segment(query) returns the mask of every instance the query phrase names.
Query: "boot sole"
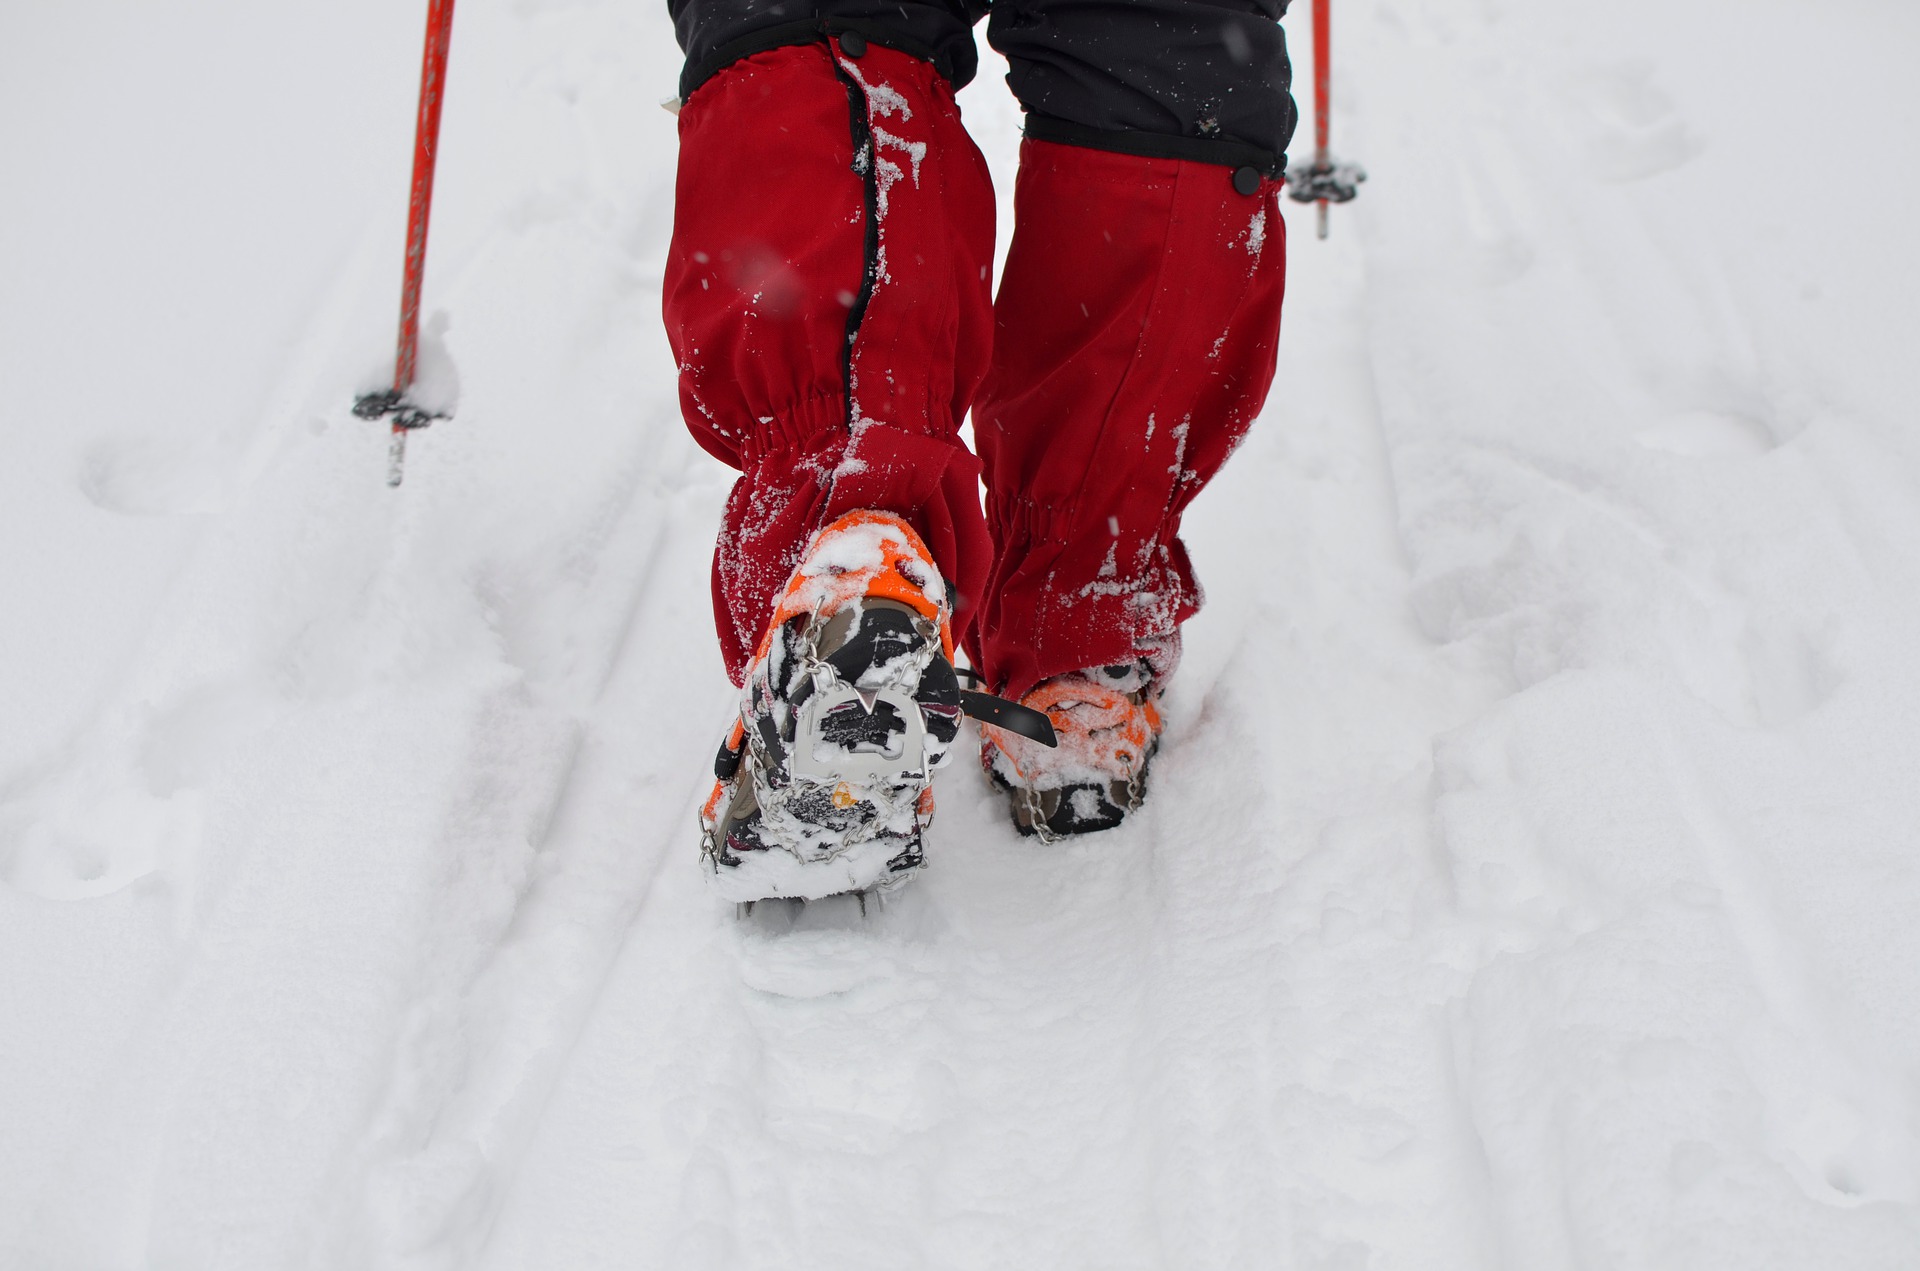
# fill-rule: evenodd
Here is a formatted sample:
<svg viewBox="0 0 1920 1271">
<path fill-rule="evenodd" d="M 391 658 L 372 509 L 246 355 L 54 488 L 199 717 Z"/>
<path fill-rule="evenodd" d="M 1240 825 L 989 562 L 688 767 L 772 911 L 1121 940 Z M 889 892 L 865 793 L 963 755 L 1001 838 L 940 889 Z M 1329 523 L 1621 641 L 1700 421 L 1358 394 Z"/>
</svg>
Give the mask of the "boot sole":
<svg viewBox="0 0 1920 1271">
<path fill-rule="evenodd" d="M 887 836 L 852 844 L 826 860 L 805 861 L 777 844 L 761 851 L 734 854 L 737 865 L 713 865 L 712 888 L 722 899 L 738 903 L 775 899 L 816 900 L 838 895 L 896 888 L 924 868 L 924 856 L 916 839 Z"/>
</svg>

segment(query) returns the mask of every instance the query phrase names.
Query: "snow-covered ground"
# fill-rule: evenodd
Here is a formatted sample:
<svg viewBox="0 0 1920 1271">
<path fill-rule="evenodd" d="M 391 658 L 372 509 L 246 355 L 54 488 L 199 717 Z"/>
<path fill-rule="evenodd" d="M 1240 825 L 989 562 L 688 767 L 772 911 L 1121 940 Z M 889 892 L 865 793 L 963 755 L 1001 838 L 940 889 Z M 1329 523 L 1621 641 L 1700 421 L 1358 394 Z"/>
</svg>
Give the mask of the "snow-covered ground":
<svg viewBox="0 0 1920 1271">
<path fill-rule="evenodd" d="M 674 163 L 671 30 L 657 5 L 598 0 L 463 1 L 457 21 L 428 287 L 430 381 L 459 414 L 415 440 L 405 488 L 383 487 L 384 437 L 345 411 L 388 358 L 422 5 L 69 2 L 0 7 L 0 1258 L 3 1269 L 1298 1268 L 1302 1271 L 1920 1268 L 1920 244 L 1909 225 L 1920 189 L 1920 9 L 1888 0 L 1626 0 L 1613 6 L 1346 0 L 1337 6 L 1337 145 L 1374 175 L 1324 244 L 1294 215 L 1289 306 L 1276 401 L 1189 525 L 1212 604 L 1193 626 L 1150 811 L 1119 833 L 1051 849 L 1018 840 L 977 772 L 944 776 L 929 873 L 871 918 L 835 903 L 741 920 L 702 890 L 692 817 L 729 694 L 708 634 L 707 551 L 728 476 L 685 437 L 657 313 Z M 1018 118 L 991 62 L 964 105 L 1007 196 Z"/>
</svg>

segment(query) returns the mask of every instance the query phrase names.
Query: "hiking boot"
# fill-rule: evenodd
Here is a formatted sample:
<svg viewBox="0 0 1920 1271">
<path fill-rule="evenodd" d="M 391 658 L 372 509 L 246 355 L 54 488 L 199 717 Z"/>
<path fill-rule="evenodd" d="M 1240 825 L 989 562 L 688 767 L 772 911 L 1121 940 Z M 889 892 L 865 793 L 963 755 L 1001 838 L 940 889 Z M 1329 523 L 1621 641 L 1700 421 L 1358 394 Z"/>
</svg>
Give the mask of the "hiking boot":
<svg viewBox="0 0 1920 1271">
<path fill-rule="evenodd" d="M 739 712 L 715 761 L 716 785 L 701 813 L 703 858 L 724 898 L 745 902 L 775 897 L 807 899 L 895 887 L 924 865 L 922 836 L 935 810 L 931 782 L 958 734 L 962 696 L 952 661 L 951 608 L 944 582 L 920 536 L 897 516 L 860 510 L 843 516 L 814 536 L 789 580 L 745 679 Z"/>
<path fill-rule="evenodd" d="M 1022 834 L 1048 840 L 1113 828 L 1142 805 L 1147 770 L 1164 726 L 1157 706 L 1162 683 L 1145 657 L 1133 662 L 1073 672 L 1043 681 L 1020 700 L 1022 705 L 1047 715 L 1059 742 L 1051 749 L 997 727 L 982 726 L 982 763 L 994 785 L 1009 794 L 1015 824 Z"/>
</svg>

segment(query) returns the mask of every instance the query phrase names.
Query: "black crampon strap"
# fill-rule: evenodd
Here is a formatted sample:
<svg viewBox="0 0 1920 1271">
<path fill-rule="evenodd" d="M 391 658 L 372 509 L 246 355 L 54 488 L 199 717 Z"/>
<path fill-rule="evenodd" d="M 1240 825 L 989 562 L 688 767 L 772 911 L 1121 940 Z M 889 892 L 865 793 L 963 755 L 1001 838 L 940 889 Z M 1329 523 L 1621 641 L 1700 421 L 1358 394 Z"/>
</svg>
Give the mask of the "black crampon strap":
<svg viewBox="0 0 1920 1271">
<path fill-rule="evenodd" d="M 1058 740 L 1050 719 L 1046 714 L 1013 701 L 980 691 L 962 689 L 960 693 L 961 709 L 967 715 L 981 722 L 991 724 L 1049 747 L 1057 746 Z M 982 677 L 970 668 L 956 667 L 956 674 L 975 683 L 981 682 Z"/>
<path fill-rule="evenodd" d="M 964 689 L 960 691 L 961 707 L 965 714 L 977 720 L 1009 731 L 1049 747 L 1057 746 L 1057 737 L 1049 717 L 1044 713 L 1015 702 L 986 693 Z"/>
</svg>

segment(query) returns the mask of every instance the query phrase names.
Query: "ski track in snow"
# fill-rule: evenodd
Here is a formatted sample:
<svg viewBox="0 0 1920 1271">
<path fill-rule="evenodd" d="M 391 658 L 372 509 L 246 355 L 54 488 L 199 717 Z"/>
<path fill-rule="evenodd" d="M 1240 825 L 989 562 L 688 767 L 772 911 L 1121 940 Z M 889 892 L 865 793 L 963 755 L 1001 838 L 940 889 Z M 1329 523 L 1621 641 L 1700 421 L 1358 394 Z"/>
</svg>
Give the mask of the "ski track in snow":
<svg viewBox="0 0 1920 1271">
<path fill-rule="evenodd" d="M 866 917 L 847 901 L 735 915 L 703 892 L 692 819 L 729 693 L 708 637 L 707 554 L 728 477 L 685 436 L 656 311 L 671 210 L 672 120 L 652 106 L 677 73 L 664 16 L 601 0 L 462 10 L 455 39 L 430 267 L 423 389 L 458 412 L 413 440 L 405 489 L 383 489 L 383 440 L 344 410 L 352 388 L 379 381 L 396 263 L 416 20 L 360 1 L 323 20 L 202 15 L 165 34 L 187 48 L 261 50 L 296 35 L 331 72 L 283 95 L 244 57 L 264 113 L 190 132 L 195 162 L 153 169 L 146 120 L 108 120 L 113 75 L 138 88 L 156 35 L 139 19 L 101 46 L 58 12 L 0 19 L 0 105 L 39 104 L 106 148 L 84 178 L 33 129 L 0 124 L 0 158 L 45 186 L 137 172 L 158 237 L 198 264 L 199 295 L 119 210 L 65 229 L 58 206 L 6 204 L 9 244 L 120 229 L 80 265 L 0 244 L 10 528 L 0 773 L 0 1262 L 26 1268 L 1420 1268 L 1908 1268 L 1919 1264 L 1920 825 L 1920 468 L 1912 435 L 1919 250 L 1904 229 L 1920 135 L 1905 78 L 1920 21 L 1882 6 L 1825 6 L 1768 0 L 1741 16 L 1635 0 L 1604 30 L 1556 13 L 1385 0 L 1340 7 L 1337 147 L 1374 174 L 1324 245 L 1298 215 L 1276 400 L 1188 525 L 1211 603 L 1192 628 L 1148 811 L 1122 831 L 1051 849 L 1021 841 L 968 765 L 944 775 L 928 874 Z M 964 98 L 1009 215 L 1016 111 L 990 68 Z M 1821 154 L 1850 197 L 1783 198 L 1776 174 Z M 150 93 L 160 122 L 228 119 L 172 80 Z M 68 334 L 80 323 L 122 374 L 88 376 Z M 49 79 L 88 46 L 95 69 Z"/>
</svg>

